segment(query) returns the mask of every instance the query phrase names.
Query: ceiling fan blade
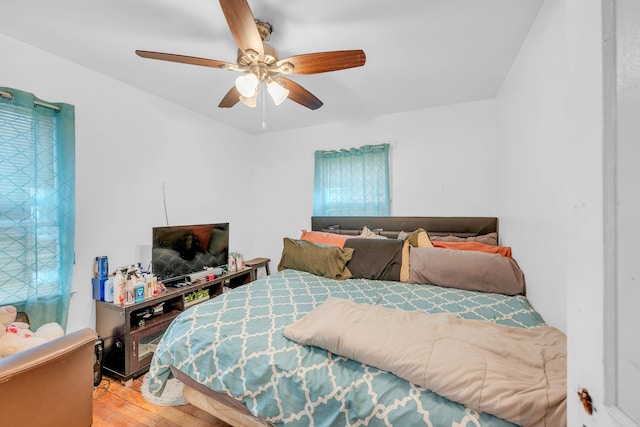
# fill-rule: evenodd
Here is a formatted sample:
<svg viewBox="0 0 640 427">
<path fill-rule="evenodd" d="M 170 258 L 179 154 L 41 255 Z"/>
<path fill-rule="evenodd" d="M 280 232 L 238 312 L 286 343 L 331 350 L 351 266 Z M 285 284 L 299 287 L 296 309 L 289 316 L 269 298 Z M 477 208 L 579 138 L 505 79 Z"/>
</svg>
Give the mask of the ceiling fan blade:
<svg viewBox="0 0 640 427">
<path fill-rule="evenodd" d="M 292 80 L 282 77 L 277 77 L 273 79 L 285 88 L 289 90 L 288 98 L 312 110 L 320 108 L 324 103 L 307 90 Z"/>
<path fill-rule="evenodd" d="M 257 52 L 260 60 L 264 59 L 264 48 L 262 43 L 262 39 L 256 26 L 255 20 L 248 4 L 246 0 L 220 0 L 220 4 L 231 32 L 238 46 L 242 52 L 246 54 L 249 49 Z"/>
<path fill-rule="evenodd" d="M 209 67 L 218 68 L 223 68 L 226 66 L 235 66 L 227 62 L 210 59 L 195 57 L 174 54 L 135 50 L 136 54 L 141 57 L 146 58 L 168 61 Z"/>
<path fill-rule="evenodd" d="M 295 66 L 291 74 L 312 74 L 335 71 L 362 66 L 366 63 L 366 56 L 363 50 L 346 50 L 340 51 L 321 52 L 298 55 L 283 59 L 277 62 L 277 66 L 288 62 Z"/>
<path fill-rule="evenodd" d="M 235 84 L 227 93 L 223 98 L 218 106 L 220 108 L 230 108 L 239 102 L 240 93 L 237 89 Z"/>
</svg>

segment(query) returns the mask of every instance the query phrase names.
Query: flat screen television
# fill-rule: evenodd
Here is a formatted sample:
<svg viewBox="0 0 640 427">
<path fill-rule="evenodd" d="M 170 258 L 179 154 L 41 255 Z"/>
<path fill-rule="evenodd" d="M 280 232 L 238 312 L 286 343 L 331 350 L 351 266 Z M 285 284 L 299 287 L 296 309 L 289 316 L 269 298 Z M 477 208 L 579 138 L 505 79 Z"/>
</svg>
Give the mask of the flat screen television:
<svg viewBox="0 0 640 427">
<path fill-rule="evenodd" d="M 164 283 L 180 282 L 191 274 L 209 268 L 221 267 L 227 264 L 229 253 L 229 223 L 217 223 L 213 224 L 205 224 L 153 227 L 152 235 L 151 271 Z"/>
</svg>

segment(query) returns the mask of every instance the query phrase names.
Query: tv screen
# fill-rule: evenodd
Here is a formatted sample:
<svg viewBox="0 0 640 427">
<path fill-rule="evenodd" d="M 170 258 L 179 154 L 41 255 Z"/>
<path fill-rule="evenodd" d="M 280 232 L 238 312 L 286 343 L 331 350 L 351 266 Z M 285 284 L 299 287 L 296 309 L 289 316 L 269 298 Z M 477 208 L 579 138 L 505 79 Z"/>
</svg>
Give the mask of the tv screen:
<svg viewBox="0 0 640 427">
<path fill-rule="evenodd" d="M 152 254 L 151 259 L 152 271 L 160 280 L 165 282 L 178 281 L 188 275 L 208 268 L 220 267 L 227 264 L 229 252 L 229 223 L 218 223 L 214 224 L 206 224 L 154 227 L 152 231 Z"/>
</svg>

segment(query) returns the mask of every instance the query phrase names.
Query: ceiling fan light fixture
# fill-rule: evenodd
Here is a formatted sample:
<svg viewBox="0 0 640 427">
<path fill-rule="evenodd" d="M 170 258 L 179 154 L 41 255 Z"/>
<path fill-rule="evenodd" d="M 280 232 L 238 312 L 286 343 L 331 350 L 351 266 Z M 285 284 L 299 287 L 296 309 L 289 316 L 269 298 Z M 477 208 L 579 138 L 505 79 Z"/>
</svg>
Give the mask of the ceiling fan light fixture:
<svg viewBox="0 0 640 427">
<path fill-rule="evenodd" d="M 243 73 L 228 91 L 218 106 L 220 108 L 230 108 L 240 102 L 251 107 L 256 107 L 260 83 L 264 83 L 276 105 L 280 104 L 287 98 L 311 110 L 319 109 L 324 104 L 318 98 L 296 82 L 284 77 L 275 77 L 280 74 L 318 74 L 363 66 L 367 58 L 363 50 L 344 50 L 309 53 L 280 59 L 276 49 L 266 43 L 274 28 L 266 21 L 255 20 L 247 0 L 220 0 L 220 5 L 229 28 L 238 48 L 235 64 L 219 60 L 167 53 L 139 50 L 134 51 L 139 57 L 202 66 Z M 263 92 L 263 109 L 266 95 Z"/>
<path fill-rule="evenodd" d="M 251 73 L 247 73 L 249 74 L 242 75 L 237 78 L 235 83 L 236 87 L 242 96 L 249 98 L 256 94 L 259 82 L 258 77 Z"/>
<path fill-rule="evenodd" d="M 257 101 L 258 93 L 256 90 L 253 95 L 248 97 L 241 95 L 239 97 L 239 101 L 245 105 L 251 108 L 255 108 L 257 104 Z"/>
<path fill-rule="evenodd" d="M 289 90 L 285 88 L 276 81 L 272 80 L 267 85 L 267 90 L 271 96 L 275 104 L 276 105 L 280 105 L 287 98 L 289 94 Z"/>
</svg>

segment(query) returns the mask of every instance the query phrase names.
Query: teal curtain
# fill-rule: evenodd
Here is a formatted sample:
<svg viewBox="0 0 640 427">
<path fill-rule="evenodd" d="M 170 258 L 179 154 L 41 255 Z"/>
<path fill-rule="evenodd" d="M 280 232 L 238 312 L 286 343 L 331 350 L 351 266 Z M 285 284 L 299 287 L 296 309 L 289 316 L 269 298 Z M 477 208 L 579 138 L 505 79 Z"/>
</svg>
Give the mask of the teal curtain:
<svg viewBox="0 0 640 427">
<path fill-rule="evenodd" d="M 313 215 L 318 216 L 390 216 L 389 167 L 389 144 L 378 145 L 367 145 L 357 148 L 325 151 L 321 150 L 315 152 L 314 198 Z"/>
<path fill-rule="evenodd" d="M 75 211 L 75 114 L 73 105 L 45 102 L 28 93 L 8 88 L 0 88 L 0 305 L 10 304 L 27 313 L 33 330 L 43 324 L 56 321 L 66 328 L 71 290 L 74 255 Z"/>
</svg>

